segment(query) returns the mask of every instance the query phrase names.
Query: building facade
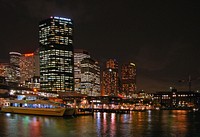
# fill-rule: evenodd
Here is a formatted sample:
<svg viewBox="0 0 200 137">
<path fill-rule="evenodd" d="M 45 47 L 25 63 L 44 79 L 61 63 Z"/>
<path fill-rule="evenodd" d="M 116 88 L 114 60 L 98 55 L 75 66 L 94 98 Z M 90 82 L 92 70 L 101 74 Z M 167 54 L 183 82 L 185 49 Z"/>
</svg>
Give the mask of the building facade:
<svg viewBox="0 0 200 137">
<path fill-rule="evenodd" d="M 97 61 L 94 60 L 90 58 L 86 58 L 81 61 L 81 92 L 82 94 L 86 94 L 90 96 L 99 96 L 100 94 L 100 67 Z"/>
<path fill-rule="evenodd" d="M 39 58 L 38 53 L 37 51 L 33 53 L 29 53 L 23 54 L 21 55 L 20 64 L 20 74 L 21 72 L 20 86 L 25 87 L 27 87 L 33 89 L 40 89 L 40 80 L 38 70 L 39 72 Z"/>
<path fill-rule="evenodd" d="M 0 76 L 5 78 L 6 80 L 8 76 L 8 72 L 9 64 L 8 63 L 0 63 Z"/>
<path fill-rule="evenodd" d="M 28 54 L 23 54 L 21 55 L 20 64 L 20 69 L 21 75 L 20 84 L 23 86 L 27 86 L 27 82 L 35 75 L 35 62 L 34 53 L 26 53 Z"/>
<path fill-rule="evenodd" d="M 38 49 L 34 52 L 34 56 L 35 68 L 35 75 L 33 76 L 40 77 L 40 60 L 39 53 L 39 49 Z"/>
<path fill-rule="evenodd" d="M 79 49 L 74 49 L 74 83 L 75 83 L 74 87 L 75 91 L 80 93 L 81 91 L 81 61 L 86 58 L 90 58 L 89 52 L 85 51 L 87 50 Z"/>
<path fill-rule="evenodd" d="M 73 67 L 74 63 L 73 52 L 73 23 L 71 19 L 59 17 L 51 17 L 48 19 L 44 20 L 39 23 L 39 42 L 40 50 L 39 54 L 40 58 L 40 83 L 41 89 L 46 91 L 53 92 L 65 92 L 74 91 L 74 73 Z"/>
<path fill-rule="evenodd" d="M 9 85 L 18 86 L 20 83 L 21 74 L 20 73 L 20 61 L 21 53 L 15 52 L 11 52 L 9 53 L 10 59 L 10 64 L 7 69 L 9 70 L 7 70 L 8 74 L 7 72 L 8 75 L 6 79 Z"/>
<path fill-rule="evenodd" d="M 6 79 L 5 80 L 4 84 L 7 85 L 8 85 L 8 80 L 9 74 L 11 74 L 10 70 L 11 72 L 10 65 L 9 63 L 0 63 L 0 76 L 2 79 Z"/>
<path fill-rule="evenodd" d="M 128 64 L 123 64 L 121 68 L 121 87 L 122 85 L 121 89 L 123 94 L 127 97 L 128 97 L 135 93 L 136 91 L 136 65 L 133 63 L 126 63 Z"/>
<path fill-rule="evenodd" d="M 153 96 L 154 103 L 160 104 L 158 105 L 163 109 L 182 109 L 196 107 L 200 107 L 200 94 L 199 92 L 189 91 L 178 91 L 175 89 L 170 90 L 172 91 L 160 91 L 153 94 L 154 98 Z"/>
<path fill-rule="evenodd" d="M 106 63 L 106 67 L 103 71 L 102 78 L 102 93 L 100 94 L 104 95 L 113 96 L 117 96 L 119 92 L 119 79 L 118 66 L 118 62 L 114 59 L 109 59 Z"/>
</svg>

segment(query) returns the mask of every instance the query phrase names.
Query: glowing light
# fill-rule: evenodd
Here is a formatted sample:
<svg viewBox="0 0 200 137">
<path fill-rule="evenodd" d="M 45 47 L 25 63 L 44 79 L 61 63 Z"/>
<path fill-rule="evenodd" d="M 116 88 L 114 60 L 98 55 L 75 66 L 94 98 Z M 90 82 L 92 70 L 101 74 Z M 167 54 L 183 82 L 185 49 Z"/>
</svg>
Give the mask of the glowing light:
<svg viewBox="0 0 200 137">
<path fill-rule="evenodd" d="M 9 54 L 11 54 L 20 55 L 21 57 L 21 53 L 15 52 L 9 52 Z"/>
<path fill-rule="evenodd" d="M 130 63 L 130 65 L 137 66 L 133 63 Z"/>
<path fill-rule="evenodd" d="M 58 17 L 55 16 L 54 18 L 57 19 L 69 21 L 70 21 L 72 20 L 68 18 Z"/>
<path fill-rule="evenodd" d="M 11 116 L 11 114 L 10 113 L 6 113 L 6 116 Z"/>
<path fill-rule="evenodd" d="M 25 54 L 25 57 L 33 56 L 35 54 L 33 53 L 27 53 L 29 54 Z"/>
</svg>

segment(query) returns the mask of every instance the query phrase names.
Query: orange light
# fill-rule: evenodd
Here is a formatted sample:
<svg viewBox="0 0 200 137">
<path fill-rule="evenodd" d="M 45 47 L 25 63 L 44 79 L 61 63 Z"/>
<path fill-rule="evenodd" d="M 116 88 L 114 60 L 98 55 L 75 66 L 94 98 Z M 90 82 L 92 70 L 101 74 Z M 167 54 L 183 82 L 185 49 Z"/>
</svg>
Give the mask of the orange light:
<svg viewBox="0 0 200 137">
<path fill-rule="evenodd" d="M 33 53 L 27 53 L 29 54 L 25 54 L 25 57 L 33 56 L 35 54 Z"/>
<path fill-rule="evenodd" d="M 37 89 L 34 88 L 33 91 L 36 92 L 37 92 Z"/>
</svg>

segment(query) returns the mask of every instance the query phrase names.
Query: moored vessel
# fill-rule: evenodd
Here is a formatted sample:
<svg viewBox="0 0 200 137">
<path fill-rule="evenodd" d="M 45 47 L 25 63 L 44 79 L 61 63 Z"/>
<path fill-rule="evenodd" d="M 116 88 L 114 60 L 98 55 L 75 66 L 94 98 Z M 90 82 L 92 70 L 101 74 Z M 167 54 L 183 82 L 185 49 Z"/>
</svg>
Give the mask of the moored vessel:
<svg viewBox="0 0 200 137">
<path fill-rule="evenodd" d="M 38 115 L 55 116 L 73 115 L 74 109 L 75 108 L 70 108 L 66 106 L 63 104 L 57 104 L 53 102 L 51 102 L 47 100 L 7 100 L 3 105 L 1 109 L 1 112 L 12 113 L 25 114 Z"/>
</svg>

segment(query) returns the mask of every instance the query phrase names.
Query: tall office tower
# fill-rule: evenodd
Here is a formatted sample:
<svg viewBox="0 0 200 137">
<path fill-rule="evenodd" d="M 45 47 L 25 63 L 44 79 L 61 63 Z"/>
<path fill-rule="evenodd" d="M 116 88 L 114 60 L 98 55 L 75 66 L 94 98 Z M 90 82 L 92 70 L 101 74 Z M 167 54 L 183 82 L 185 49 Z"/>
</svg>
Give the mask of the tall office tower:
<svg viewBox="0 0 200 137">
<path fill-rule="evenodd" d="M 82 94 L 86 94 L 90 96 L 99 96 L 100 94 L 100 67 L 97 61 L 94 60 L 90 58 L 86 58 L 81 61 L 81 92 Z"/>
<path fill-rule="evenodd" d="M 60 91 L 60 92 L 64 92 L 73 91 L 74 89 L 74 72 L 73 67 L 74 63 L 73 52 L 73 23 L 71 19 L 59 17 L 51 17 L 48 19 L 44 20 L 39 23 L 39 42 L 40 50 L 39 54 L 40 58 L 40 83 L 41 89 L 47 91 L 56 93 Z"/>
<path fill-rule="evenodd" d="M 90 57 L 89 53 L 85 50 L 81 49 L 74 49 L 74 80 L 75 84 L 74 87 L 75 91 L 80 93 L 81 91 L 81 61 L 86 58 L 90 58 Z"/>
<path fill-rule="evenodd" d="M 20 61 L 21 53 L 15 52 L 11 52 L 9 53 L 10 57 L 10 66 L 8 74 L 7 82 L 11 85 L 18 86 L 20 82 Z"/>
<path fill-rule="evenodd" d="M 30 53 L 22 54 L 20 60 L 20 71 L 21 77 L 20 82 L 21 86 L 30 88 L 35 89 L 40 89 L 40 85 L 39 70 L 39 52 L 37 49 L 34 53 Z"/>
<path fill-rule="evenodd" d="M 31 78 L 35 76 L 35 60 L 34 53 L 29 53 L 25 54 L 23 54 L 21 55 L 20 68 L 21 76 L 20 85 L 21 83 L 23 87 L 24 86 L 28 87 L 28 82 L 30 82 Z"/>
<path fill-rule="evenodd" d="M 117 96 L 119 92 L 119 81 L 118 66 L 118 62 L 114 59 L 109 59 L 106 63 L 106 67 L 103 72 L 102 79 L 102 95 L 115 96 Z"/>
<path fill-rule="evenodd" d="M 136 92 L 136 65 L 133 63 L 129 63 L 127 64 L 123 64 L 121 68 L 121 74 L 122 90 L 123 94 L 127 97 L 131 96 L 132 94 Z"/>
</svg>

